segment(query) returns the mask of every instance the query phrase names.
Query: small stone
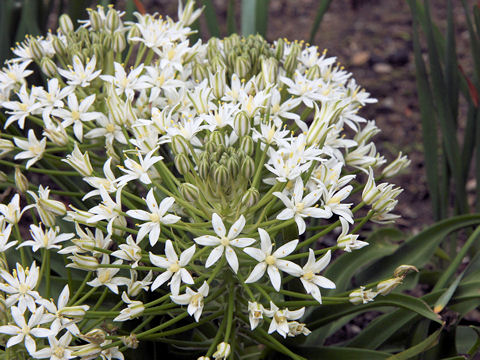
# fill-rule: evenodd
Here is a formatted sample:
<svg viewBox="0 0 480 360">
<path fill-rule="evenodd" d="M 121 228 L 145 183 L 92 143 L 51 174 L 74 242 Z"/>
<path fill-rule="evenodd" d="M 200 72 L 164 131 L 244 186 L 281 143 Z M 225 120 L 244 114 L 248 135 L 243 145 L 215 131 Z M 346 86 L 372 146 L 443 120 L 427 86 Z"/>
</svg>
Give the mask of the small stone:
<svg viewBox="0 0 480 360">
<path fill-rule="evenodd" d="M 354 66 L 362 66 L 366 64 L 369 60 L 370 58 L 370 53 L 367 51 L 361 51 L 354 54 L 353 55 L 351 60 L 351 64 Z"/>
<path fill-rule="evenodd" d="M 392 66 L 386 63 L 378 63 L 373 66 L 373 70 L 377 73 L 382 74 L 387 74 L 392 72 L 393 68 Z"/>
</svg>

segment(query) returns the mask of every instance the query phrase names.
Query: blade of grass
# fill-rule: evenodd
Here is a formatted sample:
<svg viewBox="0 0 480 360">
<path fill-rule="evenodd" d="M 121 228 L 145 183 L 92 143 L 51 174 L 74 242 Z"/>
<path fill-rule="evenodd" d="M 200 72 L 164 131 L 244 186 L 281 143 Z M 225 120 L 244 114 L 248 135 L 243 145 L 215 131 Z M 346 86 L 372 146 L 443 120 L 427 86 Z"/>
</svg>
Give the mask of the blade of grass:
<svg viewBox="0 0 480 360">
<path fill-rule="evenodd" d="M 441 212 L 438 175 L 439 177 L 438 162 L 438 147 L 437 130 L 434 111 L 432 96 L 426 68 L 421 52 L 418 33 L 417 19 L 414 16 L 413 23 L 413 43 L 416 71 L 416 79 L 422 126 L 422 133 L 426 170 L 427 180 L 432 206 L 434 219 L 438 221 L 441 217 Z M 409 2 L 413 14 L 414 8 L 413 1 Z"/>
<path fill-rule="evenodd" d="M 251 35 L 256 33 L 256 25 L 257 21 L 256 18 L 257 0 L 242 0 L 241 5 L 241 31 L 243 36 Z"/>
<path fill-rule="evenodd" d="M 400 353 L 394 355 L 388 358 L 388 360 L 406 360 L 410 359 L 415 356 L 424 352 L 437 344 L 440 335 L 442 330 L 443 330 L 443 326 L 442 326 L 423 341 L 416 345 Z"/>
<path fill-rule="evenodd" d="M 318 7 L 314 22 L 311 29 L 310 34 L 309 41 L 312 45 L 313 44 L 315 39 L 315 36 L 320 26 L 322 21 L 325 14 L 328 10 L 332 2 L 332 0 L 321 0 Z"/>
<path fill-rule="evenodd" d="M 268 26 L 268 16 L 269 0 L 257 0 L 256 2 L 255 19 L 255 33 L 257 33 L 261 35 L 265 38 L 267 34 Z"/>
<path fill-rule="evenodd" d="M 453 122 L 457 125 L 458 101 L 459 94 L 458 81 L 458 67 L 456 51 L 455 32 L 453 17 L 453 12 L 451 0 L 447 0 L 447 22 L 446 39 L 445 62 L 445 81 L 447 96 L 447 102 L 449 100 L 451 112 Z"/>
<path fill-rule="evenodd" d="M 468 106 L 467 120 L 464 137 L 461 162 L 463 169 L 463 175 L 465 179 L 467 178 L 470 170 L 472 159 L 474 158 L 475 142 L 475 135 L 477 126 L 475 120 L 477 116 L 477 110 L 471 101 Z"/>
<path fill-rule="evenodd" d="M 235 8 L 235 0 L 228 0 L 227 17 L 227 35 L 230 35 L 236 32 Z"/>
<path fill-rule="evenodd" d="M 204 13 L 207 25 L 208 30 L 211 36 L 214 37 L 220 37 L 220 32 L 218 19 L 215 10 L 215 8 L 211 0 L 203 0 L 202 2 L 204 6 Z"/>
</svg>

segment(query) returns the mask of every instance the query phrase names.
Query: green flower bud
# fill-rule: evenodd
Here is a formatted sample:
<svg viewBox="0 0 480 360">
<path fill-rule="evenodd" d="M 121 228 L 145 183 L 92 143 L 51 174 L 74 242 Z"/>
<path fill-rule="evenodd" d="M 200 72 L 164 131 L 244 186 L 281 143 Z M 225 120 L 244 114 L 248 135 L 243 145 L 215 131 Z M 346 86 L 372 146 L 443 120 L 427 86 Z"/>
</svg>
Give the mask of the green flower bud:
<svg viewBox="0 0 480 360">
<path fill-rule="evenodd" d="M 114 52 L 122 52 L 126 47 L 126 41 L 124 33 L 120 31 L 116 31 L 114 34 L 113 39 L 113 48 Z"/>
<path fill-rule="evenodd" d="M 223 165 L 219 165 L 219 166 L 215 168 L 213 176 L 215 183 L 219 186 L 226 186 L 228 183 L 230 179 L 229 173 L 227 168 Z"/>
<path fill-rule="evenodd" d="M 234 130 L 236 134 L 240 137 L 247 136 L 250 132 L 251 122 L 249 117 L 248 116 L 245 111 L 240 111 L 242 112 L 238 112 L 234 119 Z"/>
<path fill-rule="evenodd" d="M 242 204 L 245 206 L 249 207 L 253 206 L 258 202 L 260 195 L 257 189 L 255 188 L 251 188 L 246 191 L 242 198 Z"/>
<path fill-rule="evenodd" d="M 315 65 L 309 69 L 308 70 L 306 74 L 306 76 L 309 80 L 313 80 L 317 79 L 321 76 L 321 72 L 319 66 L 317 65 Z"/>
<path fill-rule="evenodd" d="M 225 74 L 225 70 L 226 69 L 222 68 L 217 72 L 213 75 L 214 76 L 210 75 L 210 86 L 212 87 L 214 96 L 218 99 L 219 99 L 223 96 L 225 92 L 226 82 Z"/>
<path fill-rule="evenodd" d="M 102 28 L 103 24 L 102 20 L 98 12 L 94 10 L 88 8 L 89 18 L 92 30 L 97 31 L 98 31 Z"/>
<path fill-rule="evenodd" d="M 262 74 L 264 79 L 267 84 L 271 84 L 276 83 L 277 79 L 278 67 L 278 62 L 274 59 L 276 58 L 271 58 L 265 59 L 264 57 L 261 62 Z"/>
<path fill-rule="evenodd" d="M 244 151 L 245 154 L 250 156 L 253 154 L 254 148 L 254 144 L 253 139 L 249 136 L 245 136 L 241 139 L 240 144 L 240 149 Z"/>
<path fill-rule="evenodd" d="M 110 8 L 107 13 L 106 18 L 105 24 L 107 29 L 113 32 L 119 27 L 120 23 L 120 18 L 117 11 L 111 7 Z"/>
<path fill-rule="evenodd" d="M 74 26 L 72 21 L 69 15 L 67 14 L 62 14 L 59 18 L 59 27 L 62 33 L 66 35 L 74 31 Z"/>
<path fill-rule="evenodd" d="M 211 140 L 207 142 L 205 146 L 206 153 L 213 153 L 217 149 L 217 145 Z"/>
<path fill-rule="evenodd" d="M 171 147 L 175 154 L 188 153 L 189 153 L 189 147 L 187 141 L 183 136 L 179 135 L 176 135 L 172 138 Z"/>
<path fill-rule="evenodd" d="M 298 44 L 294 44 L 292 47 L 290 52 L 285 61 L 284 66 L 284 67 L 287 72 L 287 74 L 293 74 L 298 65 L 298 55 L 300 51 L 300 47 Z"/>
<path fill-rule="evenodd" d="M 242 78 L 246 78 L 251 68 L 250 62 L 249 59 L 244 56 L 239 56 L 241 57 L 237 57 L 234 66 L 235 73 L 242 79 Z"/>
<path fill-rule="evenodd" d="M 200 194 L 199 188 L 190 183 L 182 183 L 179 188 L 183 198 L 190 202 L 195 202 L 198 198 Z"/>
<path fill-rule="evenodd" d="M 59 56 L 64 56 L 67 54 L 66 49 L 66 47 L 63 41 L 58 38 L 57 36 L 53 36 L 52 45 L 56 54 Z"/>
<path fill-rule="evenodd" d="M 217 150 L 218 148 L 218 146 L 222 145 L 225 146 L 225 139 L 223 134 L 218 131 L 215 131 L 211 133 L 210 139 L 213 143 L 217 145 Z"/>
<path fill-rule="evenodd" d="M 178 153 L 180 154 L 176 155 L 174 160 L 175 166 L 181 175 L 185 175 L 186 174 L 190 171 L 191 167 L 190 161 L 188 157 L 185 153 Z"/>
<path fill-rule="evenodd" d="M 282 39 L 278 39 L 277 42 L 275 52 L 275 57 L 277 60 L 281 60 L 283 57 L 284 53 L 285 41 Z"/>
<path fill-rule="evenodd" d="M 8 177 L 6 173 L 0 170 L 0 181 L 5 182 L 8 180 Z"/>
<path fill-rule="evenodd" d="M 132 38 L 141 37 L 141 33 L 137 25 L 133 25 L 130 29 L 127 35 L 127 41 L 130 45 L 133 41 L 131 40 Z"/>
<path fill-rule="evenodd" d="M 198 63 L 195 63 L 193 66 L 192 73 L 193 79 L 198 82 L 200 82 L 208 76 L 208 72 L 205 66 L 202 65 Z"/>
<path fill-rule="evenodd" d="M 56 65 L 53 61 L 53 60 L 47 57 L 44 57 L 41 61 L 40 65 L 41 65 L 42 72 L 46 75 L 50 77 L 55 77 L 58 72 L 57 66 Z"/>
<path fill-rule="evenodd" d="M 102 45 L 103 45 L 105 51 L 112 49 L 113 42 L 113 38 L 111 34 L 106 34 L 104 38 L 103 39 Z"/>
<path fill-rule="evenodd" d="M 247 156 L 242 162 L 240 169 L 241 174 L 247 179 L 251 178 L 253 175 L 255 171 L 255 164 L 253 160 L 250 156 Z"/>
<path fill-rule="evenodd" d="M 204 180 L 205 180 L 208 178 L 210 170 L 210 166 L 208 161 L 204 160 L 202 160 L 198 165 L 198 173 L 200 177 Z"/>
<path fill-rule="evenodd" d="M 33 56 L 34 60 L 39 61 L 44 57 L 44 50 L 42 46 L 34 37 L 31 37 L 29 41 L 29 48 Z"/>
<path fill-rule="evenodd" d="M 23 175 L 19 167 L 15 167 L 15 172 L 14 176 L 15 182 L 16 187 L 20 193 L 25 193 L 28 189 L 29 184 L 28 180 L 25 175 Z"/>
<path fill-rule="evenodd" d="M 230 157 L 226 162 L 226 166 L 232 178 L 235 179 L 237 175 L 238 175 L 239 167 L 238 161 L 234 157 Z"/>
</svg>

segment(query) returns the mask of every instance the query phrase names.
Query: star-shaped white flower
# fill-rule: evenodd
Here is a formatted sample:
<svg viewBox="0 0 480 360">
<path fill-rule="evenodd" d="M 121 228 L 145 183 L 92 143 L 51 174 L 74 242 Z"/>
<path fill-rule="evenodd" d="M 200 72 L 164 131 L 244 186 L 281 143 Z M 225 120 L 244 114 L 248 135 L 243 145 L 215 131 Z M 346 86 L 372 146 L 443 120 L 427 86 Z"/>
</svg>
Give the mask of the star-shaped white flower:
<svg viewBox="0 0 480 360">
<path fill-rule="evenodd" d="M 267 272 L 271 282 L 276 291 L 280 291 L 281 281 L 281 277 L 280 270 L 295 276 L 300 276 L 303 270 L 296 264 L 290 261 L 284 260 L 281 259 L 294 251 L 298 243 L 298 240 L 291 241 L 285 244 L 272 253 L 273 247 L 269 234 L 263 229 L 259 228 L 258 231 L 260 235 L 261 245 L 261 249 L 250 247 L 244 249 L 245 252 L 259 262 L 254 268 L 249 276 L 245 281 L 247 283 L 252 283 L 257 281 Z"/>
<path fill-rule="evenodd" d="M 204 307 L 204 298 L 208 296 L 209 291 L 209 287 L 208 283 L 204 281 L 204 282 L 197 292 L 193 290 L 188 287 L 186 289 L 186 293 L 181 295 L 172 295 L 171 298 L 174 303 L 181 305 L 188 305 L 187 311 L 189 315 L 194 316 L 195 320 L 198 322 Z"/>
<path fill-rule="evenodd" d="M 256 239 L 250 238 L 237 238 L 245 226 L 245 219 L 242 214 L 237 221 L 231 226 L 227 236 L 225 226 L 222 220 L 218 214 L 213 213 L 212 218 L 212 222 L 213 228 L 218 237 L 207 235 L 202 236 L 194 239 L 194 241 L 203 246 L 216 246 L 210 253 L 207 259 L 205 266 L 207 268 L 216 263 L 225 251 L 225 256 L 228 263 L 234 272 L 237 273 L 239 265 L 237 256 L 233 247 L 243 248 L 254 243 Z"/>
<path fill-rule="evenodd" d="M 29 167 L 42 158 L 46 148 L 46 138 L 43 138 L 39 141 L 36 137 L 34 132 L 31 128 L 28 133 L 28 140 L 22 140 L 18 138 L 14 138 L 14 141 L 17 147 L 23 150 L 25 150 L 14 156 L 14 160 L 21 159 L 29 159 L 26 164 L 26 169 L 29 169 Z"/>
<path fill-rule="evenodd" d="M 175 251 L 171 240 L 167 240 L 165 244 L 165 250 L 166 258 L 154 254 L 150 252 L 149 256 L 152 263 L 157 266 L 168 270 L 157 277 L 154 281 L 151 287 L 152 291 L 156 289 L 171 278 L 170 288 L 173 295 L 178 295 L 181 282 L 188 284 L 194 284 L 193 278 L 185 268 L 185 266 L 189 263 L 195 252 L 197 246 L 193 245 L 181 253 L 179 258 Z"/>
<path fill-rule="evenodd" d="M 281 200 L 285 204 L 286 208 L 277 215 L 277 219 L 282 220 L 286 220 L 294 218 L 299 230 L 299 235 L 303 234 L 306 229 L 306 224 L 304 220 L 305 217 L 324 218 L 330 218 L 332 214 L 331 210 L 322 209 L 311 206 L 317 203 L 321 196 L 321 191 L 313 191 L 303 198 L 304 188 L 303 180 L 299 176 L 296 180 L 291 200 L 284 193 L 276 192 L 272 193 Z"/>
<path fill-rule="evenodd" d="M 8 272 L 4 270 L 0 270 L 0 275 L 6 283 L 0 282 L 0 291 L 4 292 L 8 295 L 6 302 L 7 307 L 10 307 L 16 303 L 22 314 L 27 307 L 32 312 L 36 309 L 35 301 L 41 297 L 38 292 L 34 290 L 37 284 L 39 276 L 39 267 L 37 267 L 34 260 L 30 268 L 24 269 L 18 262 L 16 265 L 16 269 L 13 270 L 13 276 Z"/>
<path fill-rule="evenodd" d="M 142 210 L 131 210 L 127 211 L 127 215 L 139 220 L 147 221 L 141 225 L 135 242 L 139 243 L 148 233 L 151 246 L 154 246 L 157 242 L 159 238 L 161 229 L 161 224 L 167 225 L 177 223 L 180 219 L 180 217 L 172 214 L 166 214 L 175 202 L 173 197 L 164 198 L 158 206 L 153 190 L 152 188 L 147 194 L 147 196 L 145 200 L 149 210 L 149 212 Z"/>
<path fill-rule="evenodd" d="M 302 317 L 306 309 L 303 307 L 297 310 L 292 311 L 287 308 L 283 309 L 279 309 L 273 302 L 270 302 L 270 310 L 266 309 L 264 311 L 265 315 L 272 318 L 272 320 L 269 327 L 268 332 L 270 334 L 276 331 L 285 338 L 289 332 L 290 328 L 288 320 L 296 320 Z"/>
<path fill-rule="evenodd" d="M 312 295 L 320 304 L 322 303 L 320 290 L 319 287 L 330 289 L 334 289 L 336 287 L 334 283 L 330 280 L 324 277 L 316 274 L 321 271 L 327 266 L 331 259 L 331 252 L 330 250 L 321 258 L 317 261 L 315 261 L 315 255 L 313 250 L 309 248 L 309 256 L 307 262 L 304 266 L 302 270 L 302 275 L 300 279 L 307 293 Z"/>
</svg>

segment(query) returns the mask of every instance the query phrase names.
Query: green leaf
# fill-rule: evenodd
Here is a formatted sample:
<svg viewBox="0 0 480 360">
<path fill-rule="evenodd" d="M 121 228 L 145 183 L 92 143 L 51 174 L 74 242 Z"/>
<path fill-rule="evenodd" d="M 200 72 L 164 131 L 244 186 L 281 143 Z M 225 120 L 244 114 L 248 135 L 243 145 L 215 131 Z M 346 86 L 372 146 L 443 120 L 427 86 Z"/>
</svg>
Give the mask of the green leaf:
<svg viewBox="0 0 480 360">
<path fill-rule="evenodd" d="M 474 327 L 468 326 L 458 326 L 456 328 L 455 339 L 457 351 L 459 353 L 465 354 L 469 353 L 472 348 L 479 342 L 480 338 L 478 333 Z"/>
<path fill-rule="evenodd" d="M 227 35 L 230 35 L 236 32 L 235 10 L 235 0 L 228 0 L 227 17 Z"/>
<path fill-rule="evenodd" d="M 324 274 L 325 277 L 335 279 L 336 288 L 333 293 L 340 293 L 345 291 L 351 286 L 350 282 L 355 273 L 362 267 L 364 267 L 370 263 L 385 256 L 390 255 L 399 247 L 392 242 L 401 239 L 403 233 L 397 229 L 391 228 L 380 228 L 372 233 L 367 240 L 370 245 L 351 253 L 345 253 L 338 257 L 333 263 L 329 265 Z"/>
<path fill-rule="evenodd" d="M 386 359 L 391 355 L 386 352 L 374 351 L 370 350 L 353 348 L 333 347 L 298 347 L 300 348 L 295 348 L 295 352 L 301 355 L 306 357 L 310 360 L 340 359 L 357 360 L 377 360 Z"/>
<path fill-rule="evenodd" d="M 315 36 L 319 28 L 325 14 L 328 10 L 332 1 L 333 0 L 321 0 L 319 4 L 315 18 L 314 23 L 311 30 L 309 40 L 310 43 L 313 44 L 315 39 Z"/>
<path fill-rule="evenodd" d="M 390 277 L 398 266 L 404 264 L 412 265 L 420 268 L 429 261 L 435 251 L 436 247 L 440 244 L 445 236 L 454 231 L 480 223 L 480 214 L 474 214 L 470 215 L 463 215 L 452 217 L 448 219 L 440 221 L 405 241 L 395 253 L 376 261 L 356 276 L 358 283 L 362 284 Z"/>
<path fill-rule="evenodd" d="M 212 37 L 220 37 L 220 32 L 218 19 L 215 10 L 215 8 L 211 0 L 202 0 L 204 7 L 205 7 L 204 12 L 205 17 L 207 25 L 207 27 Z"/>
<path fill-rule="evenodd" d="M 388 360 L 406 360 L 410 359 L 415 356 L 424 352 L 437 344 L 440 334 L 443 328 L 443 326 L 428 337 L 423 341 L 416 345 L 400 353 L 394 355 L 388 358 Z"/>
</svg>

